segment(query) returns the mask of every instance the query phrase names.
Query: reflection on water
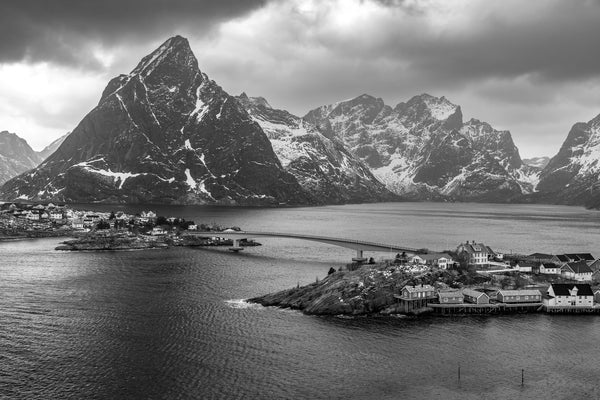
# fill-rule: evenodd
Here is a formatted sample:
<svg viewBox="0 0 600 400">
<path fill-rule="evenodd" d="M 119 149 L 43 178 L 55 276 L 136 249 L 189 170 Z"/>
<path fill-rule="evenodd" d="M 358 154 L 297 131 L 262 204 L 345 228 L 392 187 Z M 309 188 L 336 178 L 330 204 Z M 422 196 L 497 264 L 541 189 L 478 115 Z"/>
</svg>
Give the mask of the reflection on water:
<svg viewBox="0 0 600 400">
<path fill-rule="evenodd" d="M 264 238 L 263 245 L 234 255 L 222 249 L 174 249 L 138 252 L 66 253 L 52 251 L 57 239 L 0 243 L 0 398 L 101 398 L 324 398 L 459 398 L 597 398 L 597 364 L 593 352 L 600 337 L 600 318 L 589 316 L 518 315 L 514 316 L 453 318 L 363 318 L 310 317 L 294 311 L 248 305 L 242 299 L 311 282 L 325 275 L 330 266 L 342 266 L 353 254 L 347 250 L 311 242 Z M 434 248 L 452 247 L 463 240 L 482 240 L 494 247 L 521 251 L 595 251 L 600 239 L 597 213 L 577 208 L 542 206 L 406 203 L 293 209 L 235 209 L 180 207 L 158 210 L 163 214 L 180 216 L 197 221 L 240 225 L 249 229 L 313 233 Z M 521 386 L 521 369 L 525 370 L 525 386 Z M 459 363 L 462 379 L 456 378 Z"/>
</svg>

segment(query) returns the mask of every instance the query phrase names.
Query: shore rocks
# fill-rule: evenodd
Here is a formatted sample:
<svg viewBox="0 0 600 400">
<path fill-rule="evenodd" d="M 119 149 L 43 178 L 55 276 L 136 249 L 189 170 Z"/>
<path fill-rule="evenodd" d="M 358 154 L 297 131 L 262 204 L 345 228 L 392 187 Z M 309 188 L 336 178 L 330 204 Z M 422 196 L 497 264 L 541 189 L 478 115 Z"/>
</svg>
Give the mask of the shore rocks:
<svg viewBox="0 0 600 400">
<path fill-rule="evenodd" d="M 354 271 L 338 271 L 329 275 L 322 280 L 305 286 L 290 289 L 249 299 L 249 302 L 261 304 L 265 306 L 275 306 L 300 310 L 307 314 L 322 315 L 360 315 L 380 313 L 389 314 L 395 312 L 394 304 L 395 304 L 394 294 L 399 292 L 401 288 L 414 277 L 393 265 L 366 265 Z"/>
</svg>

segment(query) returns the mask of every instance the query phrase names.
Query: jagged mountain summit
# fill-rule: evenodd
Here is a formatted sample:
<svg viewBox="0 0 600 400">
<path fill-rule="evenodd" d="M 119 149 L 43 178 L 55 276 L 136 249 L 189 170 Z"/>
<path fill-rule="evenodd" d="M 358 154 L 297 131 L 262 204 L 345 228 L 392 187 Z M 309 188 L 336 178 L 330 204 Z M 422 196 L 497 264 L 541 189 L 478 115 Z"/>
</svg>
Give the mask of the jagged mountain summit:
<svg viewBox="0 0 600 400">
<path fill-rule="evenodd" d="M 0 185 L 12 178 L 24 172 L 36 167 L 41 161 L 39 155 L 30 147 L 26 141 L 15 134 L 3 130 L 0 134 Z"/>
<path fill-rule="evenodd" d="M 587 123 L 581 122 L 574 124 L 559 151 L 549 162 L 540 175 L 540 181 L 537 187 L 539 201 L 576 205 L 584 205 L 596 208 L 600 207 L 600 114 Z"/>
<path fill-rule="evenodd" d="M 301 188 L 293 176 L 284 170 L 260 126 L 255 123 L 238 101 L 200 71 L 198 63 L 185 38 L 175 35 L 139 63 L 131 73 L 114 78 L 107 85 L 98 104 L 79 124 L 52 155 L 37 168 L 6 183 L 0 191 L 0 197 L 7 199 L 52 200 L 72 202 L 207 204 L 244 205 L 308 204 L 317 200 Z"/>
<path fill-rule="evenodd" d="M 372 202 L 397 200 L 397 197 L 387 190 L 384 185 L 375 178 L 368 167 L 360 160 L 346 149 L 343 143 L 336 137 L 326 138 L 315 126 L 284 110 L 274 109 L 263 97 L 249 97 L 243 92 L 238 99 L 252 117 L 262 128 L 267 135 L 283 167 L 296 178 L 303 188 L 329 204 L 353 202 Z"/>
<path fill-rule="evenodd" d="M 511 201 L 533 191 L 537 181 L 537 170 L 523 164 L 509 131 L 497 131 L 488 124 L 475 119 L 463 122 L 462 109 L 443 97 L 439 98 L 426 94 L 416 96 L 405 103 L 400 103 L 393 108 L 385 104 L 382 99 L 365 94 L 356 98 L 320 107 L 309 112 L 303 119 L 314 125 L 329 138 L 337 137 L 347 145 L 351 152 L 367 163 L 376 177 L 395 193 L 418 200 L 427 199 L 440 200 Z"/>
</svg>

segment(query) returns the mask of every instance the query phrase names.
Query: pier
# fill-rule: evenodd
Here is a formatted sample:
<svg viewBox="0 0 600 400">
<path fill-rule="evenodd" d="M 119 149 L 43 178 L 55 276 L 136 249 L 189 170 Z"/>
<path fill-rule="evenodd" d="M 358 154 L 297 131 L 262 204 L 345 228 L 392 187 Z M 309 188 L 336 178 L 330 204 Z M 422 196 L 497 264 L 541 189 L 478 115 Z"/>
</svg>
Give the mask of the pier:
<svg viewBox="0 0 600 400">
<path fill-rule="evenodd" d="M 467 303 L 453 304 L 428 303 L 426 306 L 432 308 L 434 313 L 443 315 L 466 314 L 494 314 L 531 312 L 541 312 L 543 309 L 543 303 L 514 303 L 510 304 L 506 303 L 476 304 Z"/>
</svg>

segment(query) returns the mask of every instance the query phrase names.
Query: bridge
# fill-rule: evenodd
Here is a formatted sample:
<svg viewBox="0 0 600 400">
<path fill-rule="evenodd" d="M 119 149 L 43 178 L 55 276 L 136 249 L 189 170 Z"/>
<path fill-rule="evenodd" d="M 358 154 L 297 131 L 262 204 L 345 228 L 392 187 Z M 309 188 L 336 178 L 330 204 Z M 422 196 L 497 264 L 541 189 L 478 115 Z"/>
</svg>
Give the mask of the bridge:
<svg viewBox="0 0 600 400">
<path fill-rule="evenodd" d="M 270 232 L 242 231 L 237 231 L 229 230 L 222 232 L 194 232 L 193 235 L 226 238 L 233 239 L 234 243 L 230 250 L 237 252 L 243 250 L 240 244 L 240 239 L 247 239 L 259 237 L 284 238 L 304 240 L 323 243 L 351 249 L 356 251 L 356 256 L 352 260 L 356 262 L 363 262 L 367 260 L 363 255 L 363 251 L 382 252 L 402 252 L 415 255 L 428 253 L 429 249 L 419 249 L 396 245 L 342 238 L 290 233 Z"/>
</svg>

